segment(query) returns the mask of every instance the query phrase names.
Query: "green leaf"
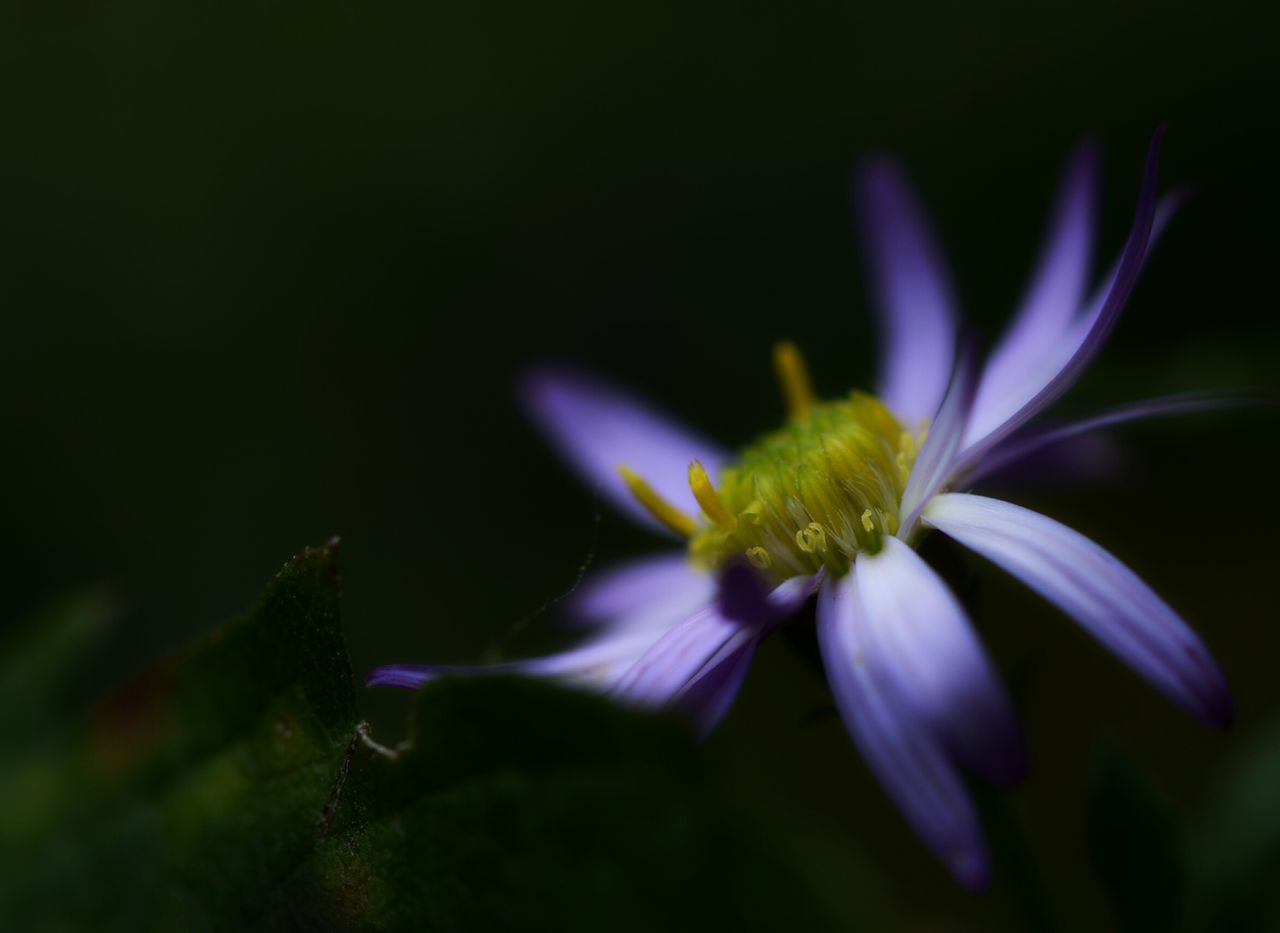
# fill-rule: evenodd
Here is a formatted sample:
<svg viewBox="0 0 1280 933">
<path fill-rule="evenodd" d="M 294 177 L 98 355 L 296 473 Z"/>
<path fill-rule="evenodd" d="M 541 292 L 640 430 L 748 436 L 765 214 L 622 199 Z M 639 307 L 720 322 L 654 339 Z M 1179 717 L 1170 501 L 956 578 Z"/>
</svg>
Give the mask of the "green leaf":
<svg viewBox="0 0 1280 933">
<path fill-rule="evenodd" d="M 1117 751 L 1106 751 L 1098 758 L 1090 801 L 1089 824 L 1090 850 L 1094 869 L 1106 892 L 1120 928 L 1131 933 L 1174 930 L 1181 914 L 1184 874 L 1181 838 L 1170 807 L 1149 783 L 1142 771 Z"/>
<path fill-rule="evenodd" d="M 439 681 L 412 698 L 415 722 L 409 741 L 395 751 L 381 746 L 360 721 L 341 632 L 334 546 L 308 551 L 283 568 L 254 610 L 124 691 L 59 724 L 48 723 L 0 767 L 0 792 L 20 816 L 0 823 L 0 912 L 8 928 L 27 930 L 564 930 L 847 929 L 863 910 L 835 886 L 815 883 L 793 838 L 759 828 L 754 819 L 719 798 L 703 774 L 696 748 L 682 724 L 625 711 L 604 700 L 529 681 L 488 679 Z M 19 682 L 31 697 L 42 689 L 14 673 L 37 669 L 31 658 L 59 656 L 57 626 L 47 626 L 48 645 L 0 665 L 0 687 Z M 53 683 L 62 665 L 49 662 L 39 676 Z"/>
</svg>

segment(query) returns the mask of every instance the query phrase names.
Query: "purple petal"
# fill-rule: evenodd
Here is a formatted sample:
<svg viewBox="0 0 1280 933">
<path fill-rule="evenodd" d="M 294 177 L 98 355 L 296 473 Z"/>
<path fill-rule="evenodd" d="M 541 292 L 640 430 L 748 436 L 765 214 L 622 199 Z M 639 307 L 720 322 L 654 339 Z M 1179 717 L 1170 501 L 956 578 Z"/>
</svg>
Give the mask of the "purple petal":
<svg viewBox="0 0 1280 933">
<path fill-rule="evenodd" d="M 989 872 L 988 857 L 973 803 L 937 737 L 910 704 L 901 701 L 870 638 L 869 621 L 862 605 L 856 571 L 839 580 L 827 580 L 819 594 L 817 617 L 820 648 L 835 702 L 847 729 L 873 773 L 922 841 L 946 864 L 961 883 L 973 889 L 985 885 Z"/>
<path fill-rule="evenodd" d="M 719 724 L 737 696 L 753 658 L 759 639 L 746 639 L 725 646 L 674 698 L 675 705 L 691 719 L 699 736 L 706 736 Z"/>
<path fill-rule="evenodd" d="M 569 617 L 587 626 L 599 626 L 617 631 L 671 626 L 711 603 L 716 595 L 716 584 L 713 575 L 693 566 L 686 553 L 682 551 L 637 560 L 606 569 L 587 578 L 578 590 L 569 597 L 567 605 Z"/>
<path fill-rule="evenodd" d="M 758 637 L 758 630 L 727 619 L 713 606 L 692 616 L 663 635 L 618 680 L 612 692 L 622 700 L 648 707 L 665 706 L 729 645 L 739 645 Z"/>
<path fill-rule="evenodd" d="M 1009 438 L 989 452 L 965 477 L 966 484 L 993 474 L 1026 457 L 1067 440 L 1114 425 L 1154 417 L 1212 411 L 1258 404 L 1275 404 L 1278 398 L 1262 390 L 1242 389 L 1224 389 L 1183 393 L 1131 403 L 1083 420 L 1040 430 L 1028 430 Z"/>
<path fill-rule="evenodd" d="M 922 721 L 930 726 L 967 769 L 990 781 L 1011 785 L 1025 774 L 1025 760 L 1020 731 L 1006 693 L 979 642 L 961 605 L 935 572 L 908 545 L 895 538 L 887 538 L 879 554 L 859 556 L 856 565 L 857 583 L 866 617 L 863 631 L 904 699 L 913 705 Z"/>
<path fill-rule="evenodd" d="M 1212 725 L 1225 726 L 1231 719 L 1232 704 L 1223 676 L 1201 641 L 1166 603 L 1121 562 L 1089 539 L 1045 516 L 1000 500 L 964 494 L 947 494 L 936 497 L 925 511 L 924 521 L 1004 568 L 1064 611 L 1171 700 Z"/>
<path fill-rule="evenodd" d="M 729 693 L 726 702 L 732 699 L 741 680 L 735 673 L 742 657 L 750 658 L 755 646 L 775 624 L 797 609 L 813 593 L 821 575 L 793 578 L 766 592 L 752 569 L 749 577 L 742 574 L 742 565 L 731 565 L 720 577 L 720 594 L 715 605 L 693 615 L 667 632 L 619 679 L 613 692 L 621 699 L 644 706 L 685 705 L 716 705 L 706 694 L 713 693 L 723 701 L 716 689 L 718 685 Z M 693 697 L 684 705 L 678 701 L 687 695 Z M 717 719 L 722 710 L 705 718 Z M 708 676 L 710 682 L 698 686 Z"/>
<path fill-rule="evenodd" d="M 928 433 L 910 473 L 900 507 L 901 520 L 897 535 L 904 540 L 909 540 L 924 506 L 951 475 L 955 459 L 960 447 L 972 402 L 975 382 L 972 353 L 966 349 L 957 356 L 955 370 L 949 390 Z"/>
<path fill-rule="evenodd" d="M 962 459 L 969 464 L 976 463 L 982 454 L 1062 396 L 1075 382 L 1107 339 L 1136 282 L 1148 248 L 1156 212 L 1156 177 L 1164 126 L 1153 135 L 1144 168 L 1135 219 L 1113 275 L 1096 307 L 1073 325 L 1071 333 L 1060 342 L 1057 356 L 1051 360 L 1042 360 L 1030 383 L 1016 390 L 1003 387 L 1003 396 L 979 398 L 965 438 Z"/>
<path fill-rule="evenodd" d="M 795 613 L 807 599 L 815 593 L 824 573 L 790 578 L 771 590 L 755 568 L 744 562 L 732 562 L 719 575 L 717 600 L 720 613 L 725 617 L 746 625 L 766 627 Z"/>
<path fill-rule="evenodd" d="M 668 502 L 694 516 L 699 510 L 688 484 L 688 466 L 696 458 L 713 477 L 729 459 L 719 446 L 687 430 L 619 390 L 579 374 L 546 370 L 535 373 L 524 384 L 522 398 L 535 422 L 587 483 L 599 489 L 614 505 L 639 522 L 666 531 L 634 498 L 619 474 L 619 465 L 625 465 L 647 482 Z"/>
<path fill-rule="evenodd" d="M 574 685 L 603 691 L 611 688 L 618 678 L 627 670 L 661 637 L 661 633 L 640 631 L 606 635 L 567 651 L 536 658 L 492 664 L 466 665 L 462 664 L 390 665 L 374 669 L 366 676 L 366 686 L 392 686 L 414 689 L 440 677 L 471 676 L 523 675 L 561 680 Z"/>
<path fill-rule="evenodd" d="M 1061 361 L 1059 357 L 1061 345 L 1083 304 L 1094 242 L 1095 203 L 1099 159 L 1096 146 L 1086 144 L 1077 151 L 1064 174 L 1050 231 L 1029 291 L 1007 332 L 993 350 L 981 378 L 976 398 L 978 411 L 994 410 L 1001 400 L 1016 396 L 1021 387 Z"/>
<path fill-rule="evenodd" d="M 875 161 L 863 166 L 855 183 L 855 198 L 882 336 L 882 369 L 879 394 L 893 412 L 910 422 L 932 417 L 943 397 L 952 368 L 956 330 L 952 290 L 938 248 L 906 179 L 891 162 Z"/>
</svg>

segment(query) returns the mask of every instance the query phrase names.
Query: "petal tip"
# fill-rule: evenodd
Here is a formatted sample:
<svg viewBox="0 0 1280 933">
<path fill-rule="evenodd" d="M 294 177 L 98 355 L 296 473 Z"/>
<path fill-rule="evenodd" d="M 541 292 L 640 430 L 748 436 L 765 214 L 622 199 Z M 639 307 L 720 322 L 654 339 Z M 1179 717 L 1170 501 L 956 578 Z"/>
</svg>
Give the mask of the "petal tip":
<svg viewBox="0 0 1280 933">
<path fill-rule="evenodd" d="M 1225 731 L 1232 729 L 1236 717 L 1235 702 L 1228 688 L 1223 684 L 1219 684 L 1206 699 L 1199 713 L 1200 717 L 1205 723 L 1218 730 Z"/>
<path fill-rule="evenodd" d="M 962 886 L 971 891 L 977 892 L 985 890 L 991 885 L 991 874 L 989 860 L 984 850 L 979 848 L 957 853 L 948 860 L 948 867 L 955 878 Z"/>
</svg>

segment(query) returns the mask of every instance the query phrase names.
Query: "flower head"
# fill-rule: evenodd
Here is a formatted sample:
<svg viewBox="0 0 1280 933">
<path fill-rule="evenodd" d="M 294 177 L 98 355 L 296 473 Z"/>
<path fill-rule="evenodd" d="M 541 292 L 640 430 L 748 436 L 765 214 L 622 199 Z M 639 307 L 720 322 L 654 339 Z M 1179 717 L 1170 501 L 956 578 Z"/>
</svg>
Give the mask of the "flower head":
<svg viewBox="0 0 1280 933">
<path fill-rule="evenodd" d="M 619 391 L 580 375 L 547 371 L 531 379 L 525 396 L 533 416 L 570 463 L 627 515 L 684 541 L 679 549 L 604 572 L 575 593 L 572 613 L 595 632 L 584 644 L 560 654 L 488 667 L 397 665 L 374 670 L 368 683 L 414 687 L 438 675 L 504 670 L 567 680 L 639 705 L 681 708 L 708 731 L 731 706 L 759 642 L 815 595 L 818 642 L 836 707 L 869 766 L 924 842 L 969 886 L 983 884 L 989 864 L 977 816 L 960 775 L 962 770 L 999 784 L 1017 780 L 1024 768 L 1021 738 L 1011 705 L 959 601 L 914 547 L 934 529 L 992 561 L 1052 602 L 1177 704 L 1215 726 L 1228 722 L 1232 708 L 1223 677 L 1200 641 L 1168 605 L 1117 559 L 1091 541 L 1045 515 L 966 491 L 995 469 L 1051 442 L 1122 420 L 1215 404 L 1213 396 L 1150 401 L 1048 432 L 1028 424 L 1067 391 L 1105 342 L 1176 202 L 1156 198 L 1156 169 L 1162 129 L 1151 142 L 1132 227 L 1120 255 L 1094 294 L 1089 292 L 1097 159 L 1091 147 L 1082 148 L 1068 166 L 1041 259 L 1012 325 L 979 368 L 958 338 L 954 302 L 938 251 L 902 175 L 886 162 L 865 167 L 856 189 L 883 338 L 883 367 L 876 396 L 859 392 L 827 402 L 817 399 L 797 349 L 780 344 L 774 362 L 788 410 L 787 422 L 734 456 Z"/>
</svg>

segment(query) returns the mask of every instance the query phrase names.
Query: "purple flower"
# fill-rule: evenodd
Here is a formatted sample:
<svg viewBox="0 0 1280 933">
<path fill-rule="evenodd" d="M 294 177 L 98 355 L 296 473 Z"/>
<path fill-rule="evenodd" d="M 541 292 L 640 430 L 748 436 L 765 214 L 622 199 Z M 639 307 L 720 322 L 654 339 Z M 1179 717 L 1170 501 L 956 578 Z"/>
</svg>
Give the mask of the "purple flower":
<svg viewBox="0 0 1280 933">
<path fill-rule="evenodd" d="M 612 387 L 566 372 L 542 372 L 529 382 L 526 399 L 535 419 L 572 466 L 618 508 L 656 531 L 682 539 L 676 549 L 602 573 L 586 583 L 572 599 L 572 615 L 592 633 L 580 647 L 550 656 L 486 667 L 396 665 L 373 670 L 368 684 L 415 687 L 438 675 L 507 671 L 551 677 L 599 690 L 634 705 L 684 709 L 703 731 L 711 729 L 731 706 L 759 642 L 816 594 L 817 637 L 831 689 L 844 724 L 876 776 L 916 832 L 964 885 L 980 886 L 989 874 L 988 854 L 962 771 L 1001 785 L 1018 780 L 1025 766 L 1021 738 L 1011 704 L 959 601 L 914 547 L 935 529 L 1000 566 L 1056 605 L 1170 699 L 1209 724 L 1226 725 L 1232 713 L 1225 681 L 1203 644 L 1170 607 L 1114 556 L 1065 525 L 1019 506 L 966 491 L 990 472 L 1049 443 L 1123 420 L 1203 407 L 1217 398 L 1184 396 L 1146 402 L 1048 432 L 1027 425 L 1067 391 L 1106 341 L 1154 242 L 1174 210 L 1173 199 L 1157 200 L 1155 174 L 1163 129 L 1148 149 L 1135 218 L 1119 257 L 1095 291 L 1089 291 L 1098 156 L 1084 146 L 1068 166 L 1038 267 L 1012 324 L 979 369 L 958 341 L 953 298 L 938 250 L 902 175 L 888 162 L 864 167 L 855 191 L 869 256 L 883 345 L 878 394 L 817 401 L 797 350 L 783 343 L 774 358 L 790 414 L 787 424 L 735 456 Z"/>
</svg>

